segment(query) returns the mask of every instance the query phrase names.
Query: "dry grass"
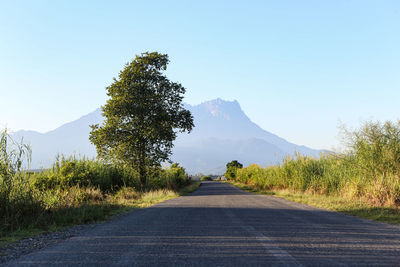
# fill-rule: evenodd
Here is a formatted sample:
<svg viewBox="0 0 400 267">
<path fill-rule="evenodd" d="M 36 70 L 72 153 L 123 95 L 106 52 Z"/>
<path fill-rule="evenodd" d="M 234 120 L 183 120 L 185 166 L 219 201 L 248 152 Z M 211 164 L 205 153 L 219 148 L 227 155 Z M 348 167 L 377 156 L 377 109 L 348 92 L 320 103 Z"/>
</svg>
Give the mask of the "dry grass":
<svg viewBox="0 0 400 267">
<path fill-rule="evenodd" d="M 106 220 L 115 215 L 135 209 L 148 207 L 166 200 L 180 196 L 195 191 L 199 186 L 200 182 L 193 182 L 188 185 L 179 191 L 165 190 L 158 190 L 141 193 L 136 191 L 130 187 L 124 187 L 113 194 L 107 194 L 103 193 L 97 188 L 88 188 L 72 187 L 67 190 L 55 190 L 51 192 L 47 191 L 45 197 L 48 202 L 53 201 L 50 208 L 40 216 L 34 219 L 30 219 L 31 224 L 11 231 L 3 231 L 0 237 L 0 248 L 21 238 L 25 238 L 43 232 L 59 230 L 71 225 L 77 224 L 88 223 Z"/>
<path fill-rule="evenodd" d="M 344 197 L 320 194 L 313 192 L 301 192 L 289 189 L 271 190 L 260 190 L 253 186 L 235 182 L 230 182 L 234 185 L 246 191 L 259 194 L 272 195 L 284 198 L 288 200 L 305 204 L 315 207 L 333 211 L 340 212 L 359 217 L 372 220 L 394 224 L 400 224 L 400 208 L 398 207 L 391 206 L 371 205 L 367 199 L 359 198 L 344 198 Z"/>
</svg>

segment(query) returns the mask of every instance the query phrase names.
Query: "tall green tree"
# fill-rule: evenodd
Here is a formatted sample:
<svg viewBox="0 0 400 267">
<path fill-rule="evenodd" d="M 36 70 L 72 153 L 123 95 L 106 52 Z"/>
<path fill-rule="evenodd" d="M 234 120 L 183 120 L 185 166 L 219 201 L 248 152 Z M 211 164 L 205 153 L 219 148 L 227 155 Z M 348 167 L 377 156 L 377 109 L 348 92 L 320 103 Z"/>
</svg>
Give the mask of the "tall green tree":
<svg viewBox="0 0 400 267">
<path fill-rule="evenodd" d="M 147 52 L 139 55 L 129 63 L 125 67 L 119 74 L 118 79 L 114 78 L 114 82 L 106 88 L 109 98 L 102 108 L 102 115 L 106 118 L 101 125 L 91 125 L 90 141 L 95 145 L 100 158 L 134 168 L 139 173 L 142 189 L 144 191 L 149 172 L 154 168 L 158 168 L 162 162 L 169 160 L 174 141 L 178 132 L 191 131 L 194 126 L 192 114 L 183 107 L 182 101 L 185 89 L 181 84 L 169 81 L 163 73 L 166 69 L 169 62 L 168 55 L 155 52 Z"/>
</svg>

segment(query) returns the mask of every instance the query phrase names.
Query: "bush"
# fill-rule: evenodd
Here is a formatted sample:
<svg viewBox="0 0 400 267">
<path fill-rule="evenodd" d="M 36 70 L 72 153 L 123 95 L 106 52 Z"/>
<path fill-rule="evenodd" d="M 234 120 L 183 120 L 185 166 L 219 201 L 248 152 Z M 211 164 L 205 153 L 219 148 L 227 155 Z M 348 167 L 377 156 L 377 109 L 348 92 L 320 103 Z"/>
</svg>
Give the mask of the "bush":
<svg viewBox="0 0 400 267">
<path fill-rule="evenodd" d="M 86 187 L 91 186 L 100 188 L 104 192 L 109 192 L 117 188 L 124 186 L 138 187 L 138 180 L 134 172 L 130 170 L 108 164 L 98 160 L 89 160 L 85 158 L 79 159 L 72 157 L 67 158 L 63 157 L 61 159 L 57 159 L 52 168 L 35 174 L 32 177 L 32 183 L 34 187 L 40 190 L 44 190 L 60 188 L 65 189 L 74 186 Z"/>
<path fill-rule="evenodd" d="M 227 163 L 226 167 L 226 171 L 224 175 L 228 180 L 232 180 L 235 179 L 236 175 L 237 168 L 238 169 L 244 168 L 243 167 L 243 165 L 236 160 L 232 160 L 234 161 Z"/>
<path fill-rule="evenodd" d="M 134 188 L 130 187 L 122 187 L 113 195 L 114 199 L 119 200 L 117 199 L 128 200 L 132 200 L 137 199 L 140 197 L 140 193 L 137 192 Z"/>
<path fill-rule="evenodd" d="M 208 176 L 203 176 L 201 177 L 201 181 L 212 181 L 212 180 L 211 176 L 207 175 Z"/>
<path fill-rule="evenodd" d="M 25 161 L 29 166 L 30 156 L 30 148 L 22 143 L 14 142 L 4 130 L 1 134 L 0 143 L 0 237 L 12 230 L 24 228 L 34 228 L 47 229 L 52 225 L 62 226 L 77 223 L 91 222 L 98 218 L 103 218 L 107 214 L 112 214 L 114 209 L 119 205 L 143 197 L 151 198 L 151 192 L 142 195 L 136 191 L 140 188 L 138 175 L 133 169 L 122 166 L 111 165 L 99 160 L 79 159 L 72 157 L 58 157 L 52 168 L 35 173 L 24 171 L 22 167 Z M 152 170 L 147 190 L 157 190 L 156 194 L 160 195 L 160 199 L 169 197 L 175 194 L 172 190 L 177 190 L 188 184 L 188 178 L 184 169 L 175 163 L 170 168 Z"/>
<path fill-rule="evenodd" d="M 148 188 L 153 190 L 164 189 L 173 190 L 177 190 L 184 186 L 188 184 L 189 181 L 185 169 L 178 164 L 174 163 L 168 168 L 157 170 L 155 170 L 152 172 L 148 182 Z"/>
<path fill-rule="evenodd" d="M 22 143 L 22 141 L 18 143 L 11 139 L 6 130 L 1 133 L 0 142 L 0 221 L 0 234 L 3 230 L 18 228 L 19 225 L 29 223 L 26 219 L 37 216 L 44 210 L 41 202 L 37 199 L 37 192 L 32 190 L 27 179 L 25 179 L 24 175 L 30 175 L 23 172 L 22 168 L 24 160 L 30 161 L 30 148 Z"/>
<path fill-rule="evenodd" d="M 114 166 L 98 160 L 78 159 L 74 157 L 65 158 L 62 156 L 61 160 L 56 160 L 52 168 L 32 175 L 32 183 L 34 187 L 42 191 L 59 188 L 64 189 L 75 186 L 86 187 L 98 187 L 104 192 L 110 192 L 126 186 L 132 187 L 137 190 L 140 188 L 140 184 L 137 173 L 132 169 Z M 150 171 L 147 185 L 147 189 L 152 190 L 164 189 L 177 190 L 188 184 L 188 177 L 184 169 L 176 163 L 165 169 L 154 169 Z"/>
<path fill-rule="evenodd" d="M 378 122 L 367 122 L 359 129 L 353 132 L 346 131 L 348 150 L 343 153 L 336 154 L 332 153 L 323 154 L 318 158 L 299 155 L 286 158 L 282 164 L 264 168 L 258 165 L 251 165 L 245 168 L 236 168 L 230 176 L 232 180 L 251 185 L 263 190 L 276 189 L 288 189 L 330 195 L 337 195 L 349 198 L 362 198 L 375 205 L 398 205 L 400 201 L 400 121 L 396 124 L 389 122 L 382 124 Z"/>
<path fill-rule="evenodd" d="M 65 208 L 69 208 L 78 207 L 84 204 L 92 203 L 90 204 L 101 202 L 104 198 L 104 194 L 98 188 L 90 187 L 83 188 L 78 186 L 72 186 L 67 189 L 63 189 L 59 188 L 52 190 L 47 190 L 42 192 L 41 197 L 42 203 L 44 204 L 47 211 L 55 210 Z"/>
</svg>

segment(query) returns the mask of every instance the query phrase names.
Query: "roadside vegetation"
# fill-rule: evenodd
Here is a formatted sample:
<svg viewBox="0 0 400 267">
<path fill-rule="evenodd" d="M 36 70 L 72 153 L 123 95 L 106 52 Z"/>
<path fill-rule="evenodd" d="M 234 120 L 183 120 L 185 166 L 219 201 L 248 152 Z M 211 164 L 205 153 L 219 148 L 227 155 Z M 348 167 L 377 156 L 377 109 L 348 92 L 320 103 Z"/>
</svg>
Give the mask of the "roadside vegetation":
<svg viewBox="0 0 400 267">
<path fill-rule="evenodd" d="M 107 94 L 110 97 L 101 109 L 104 120 L 102 124 L 92 125 L 89 139 L 96 148 L 99 158 L 118 164 L 133 167 L 138 174 L 142 191 L 146 187 L 154 169 L 158 169 L 162 162 L 168 161 L 172 152 L 173 144 L 178 132 L 190 132 L 194 126 L 191 111 L 185 109 L 182 102 L 186 90 L 180 83 L 172 82 L 163 74 L 169 62 L 168 55 L 155 52 L 147 52 L 136 56 L 132 61 L 128 63 L 111 85 L 106 88 Z"/>
<path fill-rule="evenodd" d="M 113 215 L 135 208 L 146 207 L 177 196 L 194 191 L 200 183 L 189 181 L 185 170 L 176 163 L 167 168 L 153 170 L 147 181 L 146 190 L 142 191 L 139 175 L 132 169 L 107 163 L 100 160 L 78 159 L 73 157 L 67 158 L 61 157 L 53 164 L 52 168 L 38 172 L 25 171 L 22 167 L 29 162 L 30 152 L 29 147 L 21 143 L 14 142 L 5 130 L 1 135 L 0 150 L 0 246 L 21 237 L 27 236 L 40 232 L 59 229 L 70 225 L 94 222 L 106 219 Z"/>
<path fill-rule="evenodd" d="M 205 175 L 207 176 L 202 176 L 201 179 L 201 181 L 212 181 L 212 179 L 210 175 Z"/>
<path fill-rule="evenodd" d="M 356 131 L 344 131 L 344 135 L 347 149 L 344 153 L 326 153 L 317 158 L 299 155 L 292 157 L 286 158 L 282 164 L 273 166 L 263 167 L 254 164 L 244 168 L 234 162 L 228 163 L 225 175 L 230 181 L 248 190 L 258 192 L 276 195 L 315 206 L 344 212 L 362 217 L 394 223 L 400 223 L 400 122 L 394 123 L 367 122 Z"/>
<path fill-rule="evenodd" d="M 168 161 L 178 132 L 190 132 L 194 126 L 192 114 L 183 107 L 182 100 L 186 89 L 179 83 L 169 81 L 164 74 L 169 62 L 168 55 L 155 52 L 145 52 L 131 60 L 106 89 L 109 98 L 102 108 L 104 122 L 100 125 L 92 125 L 89 139 L 96 147 L 99 160 L 58 157 L 50 169 L 39 172 L 30 172 L 23 169 L 29 169 L 31 150 L 22 141 L 18 143 L 11 139 L 6 130 L 1 133 L 0 148 L 0 239 L 20 231 L 41 231 L 76 224 L 85 223 L 101 220 L 127 209 L 147 206 L 195 189 L 198 183 L 190 182 L 184 169 L 175 163 L 168 168 L 161 168 L 162 163 Z"/>
</svg>

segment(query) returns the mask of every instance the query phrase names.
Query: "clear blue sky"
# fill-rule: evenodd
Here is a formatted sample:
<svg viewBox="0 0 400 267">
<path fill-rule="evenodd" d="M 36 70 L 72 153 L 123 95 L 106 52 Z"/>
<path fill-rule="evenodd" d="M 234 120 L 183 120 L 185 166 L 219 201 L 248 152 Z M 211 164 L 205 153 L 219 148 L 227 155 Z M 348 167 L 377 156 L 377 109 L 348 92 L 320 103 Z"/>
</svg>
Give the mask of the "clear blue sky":
<svg viewBox="0 0 400 267">
<path fill-rule="evenodd" d="M 345 1 L 299 1 L 183 1 L 0 1 L 0 127 L 8 126 L 12 130 L 27 129 L 45 132 L 90 112 L 106 102 L 105 89 L 123 66 L 137 54 L 146 51 L 157 51 L 169 54 L 171 62 L 167 73 L 170 79 L 181 82 L 187 89 L 186 102 L 196 104 L 219 97 L 228 100 L 237 99 L 249 117 L 265 129 L 298 144 L 329 149 L 338 145 L 337 135 L 339 122 L 355 127 L 363 120 L 397 120 L 400 116 L 400 1 L 375 0 Z"/>
</svg>

